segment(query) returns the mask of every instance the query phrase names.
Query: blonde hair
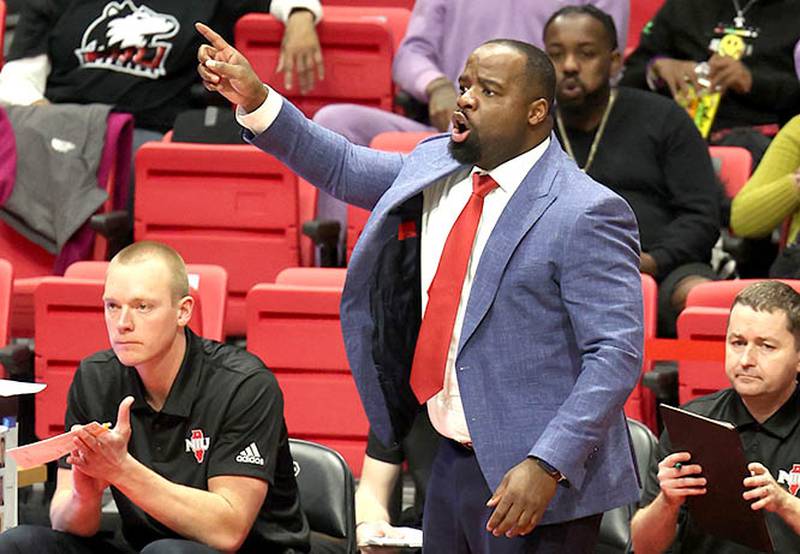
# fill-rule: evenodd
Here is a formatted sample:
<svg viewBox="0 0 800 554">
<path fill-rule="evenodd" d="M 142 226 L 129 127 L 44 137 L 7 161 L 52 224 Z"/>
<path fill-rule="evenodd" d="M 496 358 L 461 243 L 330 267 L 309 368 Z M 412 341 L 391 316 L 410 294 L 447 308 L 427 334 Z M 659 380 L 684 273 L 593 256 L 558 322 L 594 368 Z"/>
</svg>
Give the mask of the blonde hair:
<svg viewBox="0 0 800 554">
<path fill-rule="evenodd" d="M 172 299 L 174 303 L 189 294 L 189 285 L 186 266 L 182 258 L 175 249 L 165 244 L 153 241 L 140 241 L 127 246 L 114 256 L 109 264 L 121 264 L 126 265 L 154 259 L 158 259 L 164 262 L 170 275 L 170 288 Z"/>
</svg>

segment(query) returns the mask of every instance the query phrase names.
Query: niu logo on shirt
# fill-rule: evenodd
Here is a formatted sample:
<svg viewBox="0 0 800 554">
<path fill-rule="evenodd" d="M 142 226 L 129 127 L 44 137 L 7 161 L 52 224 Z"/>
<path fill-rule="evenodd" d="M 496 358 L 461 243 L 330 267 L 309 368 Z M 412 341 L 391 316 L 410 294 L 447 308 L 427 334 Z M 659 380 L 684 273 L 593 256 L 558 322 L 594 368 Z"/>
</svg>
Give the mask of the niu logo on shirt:
<svg viewBox="0 0 800 554">
<path fill-rule="evenodd" d="M 196 429 L 191 431 L 190 439 L 185 439 L 186 452 L 193 452 L 195 458 L 198 464 L 202 463 L 206 452 L 209 448 L 210 442 L 210 437 L 204 437 L 204 432 L 200 429 Z"/>
<path fill-rule="evenodd" d="M 165 63 L 173 44 L 166 41 L 178 33 L 180 26 L 176 18 L 171 15 L 159 13 L 143 5 L 137 7 L 132 0 L 124 0 L 120 2 L 111 1 L 105 6 L 101 15 L 90 24 L 83 35 L 80 48 L 74 50 L 82 68 L 101 68 L 148 78 L 155 79 L 165 75 Z"/>
<path fill-rule="evenodd" d="M 778 483 L 787 487 L 789 492 L 794 496 L 800 488 L 800 463 L 798 464 L 793 464 L 790 471 L 779 470 L 778 479 L 777 478 Z"/>
</svg>

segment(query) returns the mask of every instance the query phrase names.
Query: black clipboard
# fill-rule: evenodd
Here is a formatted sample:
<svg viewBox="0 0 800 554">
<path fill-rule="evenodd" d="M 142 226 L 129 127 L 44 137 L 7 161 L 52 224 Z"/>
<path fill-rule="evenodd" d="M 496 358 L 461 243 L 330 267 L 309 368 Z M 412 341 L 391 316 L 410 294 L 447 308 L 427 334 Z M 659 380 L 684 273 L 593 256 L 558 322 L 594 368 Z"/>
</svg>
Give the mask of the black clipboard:
<svg viewBox="0 0 800 554">
<path fill-rule="evenodd" d="M 743 479 L 749 475 L 740 437 L 732 424 L 715 420 L 674 407 L 660 404 L 660 412 L 671 441 L 673 452 L 688 451 L 692 454 L 691 463 L 700 464 L 707 482 L 705 495 L 687 497 L 686 503 L 691 516 L 699 528 L 722 539 L 730 540 L 756 550 L 773 554 L 774 548 L 766 523 L 763 510 L 753 511 L 750 507 L 751 502 L 741 498 L 745 490 Z"/>
</svg>

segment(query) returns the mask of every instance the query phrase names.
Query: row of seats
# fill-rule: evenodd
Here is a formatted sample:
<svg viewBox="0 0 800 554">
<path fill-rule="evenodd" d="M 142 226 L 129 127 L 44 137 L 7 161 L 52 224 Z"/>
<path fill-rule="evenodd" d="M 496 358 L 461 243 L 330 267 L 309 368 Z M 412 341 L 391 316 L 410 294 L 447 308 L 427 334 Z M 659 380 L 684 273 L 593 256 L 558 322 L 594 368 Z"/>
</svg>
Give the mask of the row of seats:
<svg viewBox="0 0 800 554">
<path fill-rule="evenodd" d="M 213 145 L 158 142 L 142 146 L 137 158 L 137 182 L 135 240 L 158 240 L 172 245 L 192 264 L 215 264 L 224 268 L 227 274 L 224 328 L 205 335 L 215 339 L 234 334 L 250 336 L 255 324 L 247 307 L 249 291 L 253 302 L 265 296 L 280 296 L 253 286 L 259 283 L 275 281 L 284 268 L 311 264 L 310 244 L 301 245 L 300 223 L 313 215 L 316 191 L 277 161 L 249 146 Z M 277 347 L 256 350 L 270 366 L 285 374 L 286 386 L 314 401 L 315 391 L 298 386 L 302 372 L 332 371 L 317 381 L 323 391 L 327 388 L 326 380 L 337 379 L 341 397 L 357 408 L 355 414 L 343 414 L 343 420 L 354 422 L 354 429 L 336 447 L 350 453 L 347 460 L 358 460 L 359 442 L 366 434 L 366 425 L 341 347 L 332 349 L 322 361 L 288 361 L 284 358 L 270 359 L 284 344 L 292 344 L 298 351 L 317 352 L 288 340 L 276 341 Z M 654 401 L 648 389 L 638 386 L 625 406 L 627 415 L 655 427 Z M 407 151 L 427 134 L 388 133 L 377 138 L 372 146 L 386 150 Z M 656 305 L 656 284 L 646 276 L 643 280 L 646 316 L 645 331 L 647 338 L 655 337 Z M 318 299 L 326 298 L 330 309 L 321 307 L 322 300 L 304 300 L 311 309 L 327 310 L 328 326 L 335 328 L 338 342 L 338 290 L 318 294 Z M 17 279 L 14 294 L 19 292 L 21 282 L 29 286 L 29 296 L 15 295 L 16 306 L 26 297 L 32 314 L 34 293 L 44 298 L 53 285 L 49 283 L 42 292 L 37 289 L 48 279 Z M 348 228 L 348 254 L 357 239 L 369 212 L 351 207 Z M 298 420 L 298 430 L 304 434 L 318 428 L 319 415 L 309 414 Z M 59 360 L 63 377 L 73 370 L 76 363 L 89 349 L 81 355 Z M 37 309 L 37 317 L 31 326 L 41 336 L 47 323 Z M 749 171 L 739 171 L 740 175 L 728 181 L 739 187 Z M 716 146 L 711 154 L 736 150 Z M 723 179 L 727 168 L 737 166 L 723 160 Z M 343 443 L 357 438 L 352 449 Z M 644 370 L 652 369 L 652 363 L 646 362 Z M 227 164 L 219 165 L 218 159 L 227 159 Z M 36 374 L 44 380 L 44 369 Z M 47 404 L 47 395 L 43 395 L 41 402 Z M 280 335 L 265 332 L 264 337 Z M 297 292 L 286 292 L 286 299 Z M 319 405 L 318 400 L 304 405 Z M 288 306 L 304 304 L 287 302 Z M 43 436 L 51 433 L 42 429 Z"/>
</svg>

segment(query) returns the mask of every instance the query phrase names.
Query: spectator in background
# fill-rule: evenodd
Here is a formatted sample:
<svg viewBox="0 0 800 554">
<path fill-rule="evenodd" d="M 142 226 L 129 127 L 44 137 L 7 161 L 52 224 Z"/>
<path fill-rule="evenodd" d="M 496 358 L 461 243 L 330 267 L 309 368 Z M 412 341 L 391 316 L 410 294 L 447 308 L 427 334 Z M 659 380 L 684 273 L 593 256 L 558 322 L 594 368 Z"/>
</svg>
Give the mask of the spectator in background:
<svg viewBox="0 0 800 554">
<path fill-rule="evenodd" d="M 794 0 L 749 1 L 740 0 L 667 0 L 653 19 L 643 29 L 639 46 L 626 61 L 622 85 L 654 90 L 677 97 L 685 94 L 688 85 L 698 88 L 698 64 L 708 61 L 710 90 L 720 89 L 723 95 L 709 138 L 712 144 L 744 146 L 750 150 L 757 164 L 778 126 L 800 111 L 800 84 L 795 68 L 793 53 L 800 39 L 800 2 Z M 718 53 L 722 37 L 734 28 L 741 37 L 742 58 L 738 60 Z"/>
<path fill-rule="evenodd" d="M 734 301 L 727 329 L 725 370 L 732 387 L 691 401 L 684 408 L 699 415 L 732 423 L 741 437 L 750 475 L 743 480 L 747 490 L 743 495 L 754 510 L 764 510 L 767 524 L 777 553 L 800 553 L 800 502 L 793 477 L 800 454 L 798 438 L 800 418 L 800 394 L 797 389 L 797 378 L 800 367 L 800 295 L 788 285 L 773 280 L 754 284 L 741 291 Z M 632 541 L 636 554 L 660 553 L 665 551 L 697 554 L 748 553 L 755 551 L 708 534 L 697 526 L 685 504 L 686 497 L 704 494 L 711 485 L 702 474 L 702 467 L 692 461 L 690 452 L 675 452 L 665 430 L 651 459 L 650 470 L 644 478 L 643 507 L 634 516 L 631 524 Z"/>
<path fill-rule="evenodd" d="M 191 106 L 190 88 L 197 82 L 195 70 L 198 39 L 193 27 L 195 21 L 205 21 L 217 25 L 227 37 L 232 37 L 234 22 L 248 11 L 269 11 L 287 24 L 280 64 L 288 85 L 296 82 L 292 72 L 297 70 L 301 89 L 306 90 L 313 85 L 313 68 L 321 65 L 321 54 L 313 23 L 322 16 L 318 0 L 218 0 L 198 3 L 168 0 L 27 0 L 22 8 L 7 62 L 0 73 L 0 104 L 29 105 L 39 103 L 101 103 L 114 105 L 117 110 L 134 113 L 137 130 L 133 148 L 145 141 L 155 139 L 171 128 L 176 115 Z"/>
<path fill-rule="evenodd" d="M 368 537 L 403 536 L 393 525 L 407 527 L 422 528 L 422 521 L 426 488 L 439 439 L 428 418 L 427 411 L 421 409 L 407 437 L 394 447 L 387 447 L 381 443 L 374 433 L 370 432 L 360 480 L 355 496 L 356 508 L 356 528 L 358 545 L 362 545 Z M 402 483 L 402 464 L 408 462 L 408 469 L 413 481 L 415 490 L 414 505 L 405 510 L 397 517 L 393 512 L 392 502 L 398 485 Z"/>
<path fill-rule="evenodd" d="M 716 276 L 709 264 L 712 249 L 720 233 L 718 191 L 707 147 L 687 114 L 673 102 L 654 94 L 623 87 L 613 89 L 610 82 L 620 69 L 621 59 L 612 17 L 593 6 L 567 6 L 554 14 L 544 27 L 545 50 L 556 68 L 556 109 L 557 135 L 567 152 L 583 170 L 627 200 L 637 217 L 642 251 L 640 269 L 656 278 L 659 283 L 659 333 L 674 337 L 676 316 L 683 309 L 689 289 Z"/>
<path fill-rule="evenodd" d="M 785 238 L 787 247 L 782 251 L 772 268 L 770 273 L 772 277 L 800 278 L 800 252 L 797 245 L 798 232 L 800 231 L 800 115 L 790 120 L 780 131 L 771 143 L 755 172 L 733 200 L 731 210 L 731 228 L 736 235 L 748 238 L 756 238 L 767 237 L 788 218 L 789 224 Z"/>
<path fill-rule="evenodd" d="M 620 44 L 625 44 L 628 26 L 629 4 L 628 0 L 544 0 L 540 1 L 512 0 L 416 0 L 404 39 L 393 62 L 393 77 L 398 86 L 422 106 L 420 121 L 379 109 L 349 104 L 339 104 L 323 107 L 314 117 L 315 122 L 343 135 L 355 144 L 368 145 L 377 134 L 390 131 L 447 131 L 458 95 L 457 78 L 469 54 L 479 45 L 493 38 L 519 39 L 540 46 L 543 26 L 552 13 L 562 6 L 571 3 L 594 4 L 611 14 L 617 24 Z M 321 191 L 319 196 L 318 211 L 321 217 L 337 219 L 342 222 L 341 240 L 343 240 L 347 213 L 344 205 Z"/>
</svg>

